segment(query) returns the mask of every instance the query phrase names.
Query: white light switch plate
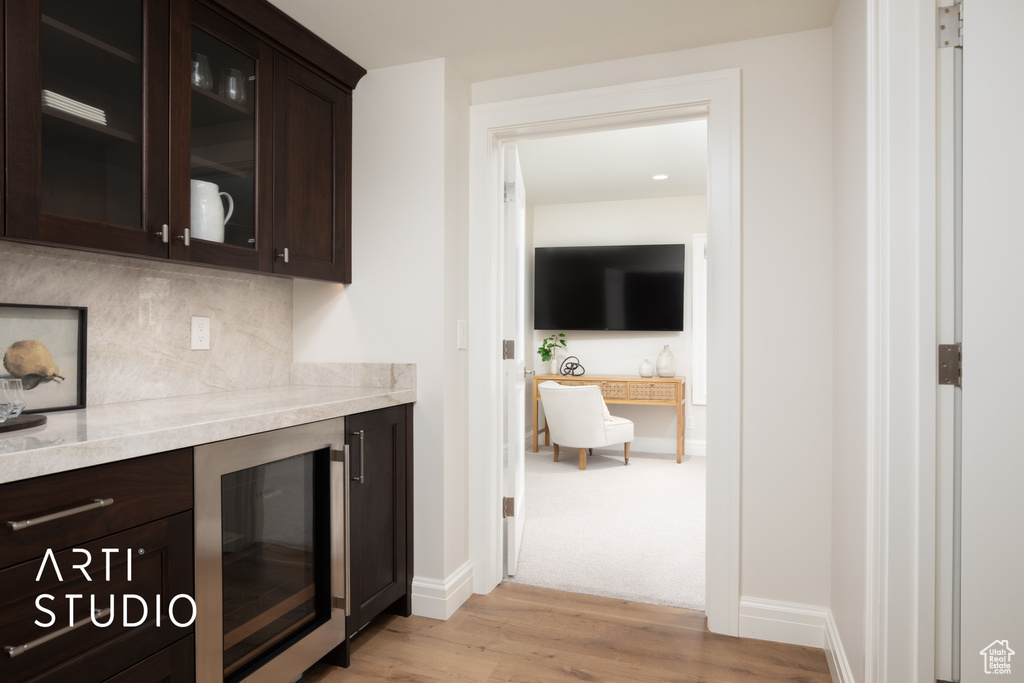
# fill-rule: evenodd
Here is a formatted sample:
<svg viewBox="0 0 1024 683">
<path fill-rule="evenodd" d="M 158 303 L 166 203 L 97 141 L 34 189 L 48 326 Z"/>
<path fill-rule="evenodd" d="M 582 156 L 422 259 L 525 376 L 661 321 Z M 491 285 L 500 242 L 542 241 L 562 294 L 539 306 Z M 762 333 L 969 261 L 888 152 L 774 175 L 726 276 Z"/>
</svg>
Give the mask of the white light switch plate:
<svg viewBox="0 0 1024 683">
<path fill-rule="evenodd" d="M 457 320 L 457 350 L 463 350 L 468 348 L 468 330 L 467 321 L 461 320 Z"/>
<path fill-rule="evenodd" d="M 193 316 L 191 319 L 191 350 L 210 350 L 210 317 Z"/>
</svg>

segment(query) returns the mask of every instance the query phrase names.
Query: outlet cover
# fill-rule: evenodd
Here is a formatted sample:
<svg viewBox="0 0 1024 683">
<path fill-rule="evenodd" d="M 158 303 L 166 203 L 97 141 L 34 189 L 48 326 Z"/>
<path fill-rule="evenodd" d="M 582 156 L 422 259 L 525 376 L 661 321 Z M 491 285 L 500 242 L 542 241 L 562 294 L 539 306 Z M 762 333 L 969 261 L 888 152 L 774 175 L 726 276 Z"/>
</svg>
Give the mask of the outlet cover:
<svg viewBox="0 0 1024 683">
<path fill-rule="evenodd" d="M 693 416 L 686 416 L 685 421 L 685 428 L 689 429 L 693 429 L 694 427 L 694 420 Z"/>
<path fill-rule="evenodd" d="M 193 316 L 191 319 L 191 350 L 210 350 L 210 317 Z"/>
</svg>

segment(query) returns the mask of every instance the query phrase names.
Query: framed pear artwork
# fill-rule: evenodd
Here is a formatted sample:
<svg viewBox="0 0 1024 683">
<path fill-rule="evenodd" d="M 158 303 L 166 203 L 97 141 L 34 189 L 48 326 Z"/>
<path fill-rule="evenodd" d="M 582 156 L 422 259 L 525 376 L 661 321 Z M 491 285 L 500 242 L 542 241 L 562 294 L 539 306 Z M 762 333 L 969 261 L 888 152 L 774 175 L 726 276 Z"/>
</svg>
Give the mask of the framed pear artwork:
<svg viewBox="0 0 1024 683">
<path fill-rule="evenodd" d="M 16 304 L 0 304 L 0 352 L 2 356 L 1 378 L 17 378 L 22 380 L 26 403 L 25 414 L 82 408 L 86 405 L 86 345 L 87 309 L 83 307 L 43 306 Z"/>
</svg>

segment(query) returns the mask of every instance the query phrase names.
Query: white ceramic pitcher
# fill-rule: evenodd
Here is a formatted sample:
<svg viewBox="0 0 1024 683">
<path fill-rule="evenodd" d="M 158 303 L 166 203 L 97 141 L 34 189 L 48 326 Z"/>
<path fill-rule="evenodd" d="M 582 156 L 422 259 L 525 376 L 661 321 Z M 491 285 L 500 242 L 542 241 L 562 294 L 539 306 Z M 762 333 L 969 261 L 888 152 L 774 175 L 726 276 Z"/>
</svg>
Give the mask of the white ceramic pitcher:
<svg viewBox="0 0 1024 683">
<path fill-rule="evenodd" d="M 191 236 L 195 238 L 223 243 L 226 224 L 233 212 L 233 200 L 228 193 L 219 191 L 219 186 L 213 183 L 191 179 Z M 226 197 L 228 204 L 228 208 L 226 216 L 221 197 Z"/>
</svg>

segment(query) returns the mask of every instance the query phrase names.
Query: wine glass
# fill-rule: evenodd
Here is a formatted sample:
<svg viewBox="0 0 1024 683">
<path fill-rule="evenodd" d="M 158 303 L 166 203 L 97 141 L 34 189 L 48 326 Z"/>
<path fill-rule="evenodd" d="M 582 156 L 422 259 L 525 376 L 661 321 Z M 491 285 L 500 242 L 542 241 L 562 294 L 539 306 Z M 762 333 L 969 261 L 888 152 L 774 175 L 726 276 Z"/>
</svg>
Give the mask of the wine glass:
<svg viewBox="0 0 1024 683">
<path fill-rule="evenodd" d="M 6 380 L 0 380 L 0 423 L 4 422 L 12 415 L 14 408 L 12 400 L 8 396 L 5 388 L 6 386 Z"/>
<path fill-rule="evenodd" d="M 245 79 L 240 69 L 228 68 L 221 71 L 221 76 L 219 92 L 221 96 L 231 100 L 239 104 L 244 104 L 246 100 Z"/>
<path fill-rule="evenodd" d="M 0 389 L 3 395 L 3 399 L 10 408 L 10 414 L 7 416 L 13 418 L 21 414 L 26 406 L 25 396 L 24 398 L 22 379 L 16 378 L 2 380 L 2 386 Z"/>
<path fill-rule="evenodd" d="M 196 86 L 208 90 L 212 90 L 213 83 L 211 70 L 207 56 L 201 53 L 195 53 L 192 60 L 191 83 Z"/>
</svg>

